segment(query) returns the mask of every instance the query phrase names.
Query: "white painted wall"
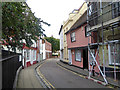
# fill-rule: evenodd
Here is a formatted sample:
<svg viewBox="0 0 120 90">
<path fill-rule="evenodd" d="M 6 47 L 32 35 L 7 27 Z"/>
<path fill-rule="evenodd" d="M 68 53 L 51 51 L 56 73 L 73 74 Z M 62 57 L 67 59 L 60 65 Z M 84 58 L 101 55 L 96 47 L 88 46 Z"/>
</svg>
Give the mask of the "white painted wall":
<svg viewBox="0 0 120 90">
<path fill-rule="evenodd" d="M 7 46 L 3 45 L 2 44 L 3 50 L 9 51 L 8 50 Z M 22 50 L 18 50 L 16 47 L 16 53 L 22 53 Z M 11 49 L 10 50 L 11 52 L 15 52 Z"/>
<path fill-rule="evenodd" d="M 45 46 L 45 42 L 43 45 L 43 60 L 46 59 L 46 55 Z"/>
<path fill-rule="evenodd" d="M 60 59 L 63 60 L 64 55 L 63 48 L 64 50 L 63 39 L 63 31 L 61 31 L 60 34 Z"/>
<path fill-rule="evenodd" d="M 33 39 L 32 42 L 34 43 L 30 46 L 33 47 L 37 47 L 36 43 Z"/>
<path fill-rule="evenodd" d="M 63 43 L 63 31 L 61 31 L 60 34 L 60 50 L 64 48 Z"/>
</svg>

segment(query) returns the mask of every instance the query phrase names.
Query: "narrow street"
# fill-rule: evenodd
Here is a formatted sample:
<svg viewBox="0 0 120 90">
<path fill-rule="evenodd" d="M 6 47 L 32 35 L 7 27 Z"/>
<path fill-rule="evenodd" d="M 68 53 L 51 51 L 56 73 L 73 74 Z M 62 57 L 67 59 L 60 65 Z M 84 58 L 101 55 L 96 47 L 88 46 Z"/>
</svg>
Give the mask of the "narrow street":
<svg viewBox="0 0 120 90">
<path fill-rule="evenodd" d="M 54 88 L 107 88 L 104 86 L 99 84 L 92 81 L 79 76 L 71 72 L 70 71 L 63 68 L 56 64 L 56 61 L 57 63 L 58 59 L 48 59 L 50 60 L 45 60 L 44 64 L 41 65 L 40 70 L 40 71 L 44 77 L 48 80 L 50 84 L 54 86 Z"/>
<path fill-rule="evenodd" d="M 41 89 L 53 90 L 54 89 L 77 89 L 88 88 L 95 89 L 111 89 L 116 90 L 120 89 L 120 0 L 85 0 L 50 0 L 1 0 L 1 10 L 0 8 L 1 16 L 1 23 L 0 24 L 1 28 L 0 35 L 1 33 L 0 46 L 1 44 L 0 53 L 0 90 L 13 89 Z"/>
</svg>

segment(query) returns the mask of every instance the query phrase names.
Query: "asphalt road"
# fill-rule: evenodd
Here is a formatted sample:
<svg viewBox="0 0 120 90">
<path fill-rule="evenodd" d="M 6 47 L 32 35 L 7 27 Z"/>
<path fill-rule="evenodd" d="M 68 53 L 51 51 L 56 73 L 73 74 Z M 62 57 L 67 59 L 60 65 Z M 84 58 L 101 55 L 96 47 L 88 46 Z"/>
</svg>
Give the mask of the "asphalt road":
<svg viewBox="0 0 120 90">
<path fill-rule="evenodd" d="M 55 63 L 59 60 L 57 59 L 49 59 L 51 60 L 46 60 L 44 64 L 41 66 L 40 71 L 49 82 L 56 88 L 106 88 L 106 87 L 90 80 L 84 78 L 77 75 L 73 73 L 68 70 L 66 70 L 60 67 Z"/>
</svg>

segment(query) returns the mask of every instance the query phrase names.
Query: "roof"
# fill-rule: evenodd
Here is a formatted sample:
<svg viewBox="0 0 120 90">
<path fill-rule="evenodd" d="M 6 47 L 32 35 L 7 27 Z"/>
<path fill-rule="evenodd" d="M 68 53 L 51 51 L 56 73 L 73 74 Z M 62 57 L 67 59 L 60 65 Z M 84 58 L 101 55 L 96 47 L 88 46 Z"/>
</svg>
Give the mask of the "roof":
<svg viewBox="0 0 120 90">
<path fill-rule="evenodd" d="M 87 11 L 85 11 L 85 12 L 74 24 L 71 28 L 70 30 L 65 33 L 66 34 L 78 28 L 87 23 Z"/>
</svg>

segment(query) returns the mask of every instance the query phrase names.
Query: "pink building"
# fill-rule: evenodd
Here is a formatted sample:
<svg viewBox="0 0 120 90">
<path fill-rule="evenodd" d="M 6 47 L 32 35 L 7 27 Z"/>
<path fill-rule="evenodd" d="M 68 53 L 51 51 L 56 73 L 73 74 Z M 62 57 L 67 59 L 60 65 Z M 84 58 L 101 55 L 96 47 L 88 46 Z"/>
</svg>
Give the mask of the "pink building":
<svg viewBox="0 0 120 90">
<path fill-rule="evenodd" d="M 44 60 L 52 57 L 52 47 L 51 43 L 50 43 L 46 40 L 44 39 L 43 43 L 42 41 L 43 45 L 43 58 Z"/>
<path fill-rule="evenodd" d="M 49 42 L 45 40 L 45 45 L 46 55 L 46 59 L 47 59 L 52 57 L 52 46 L 50 42 L 49 44 Z"/>
<path fill-rule="evenodd" d="M 72 57 L 72 59 L 70 63 L 73 65 L 77 66 L 84 69 L 88 69 L 88 39 L 86 31 L 86 24 L 87 26 L 86 18 L 87 12 L 85 12 L 79 19 L 72 27 L 67 33 L 66 31 L 68 50 L 70 51 L 69 56 L 70 57 Z M 88 38 L 90 39 L 89 42 L 91 42 L 91 37 Z"/>
</svg>

